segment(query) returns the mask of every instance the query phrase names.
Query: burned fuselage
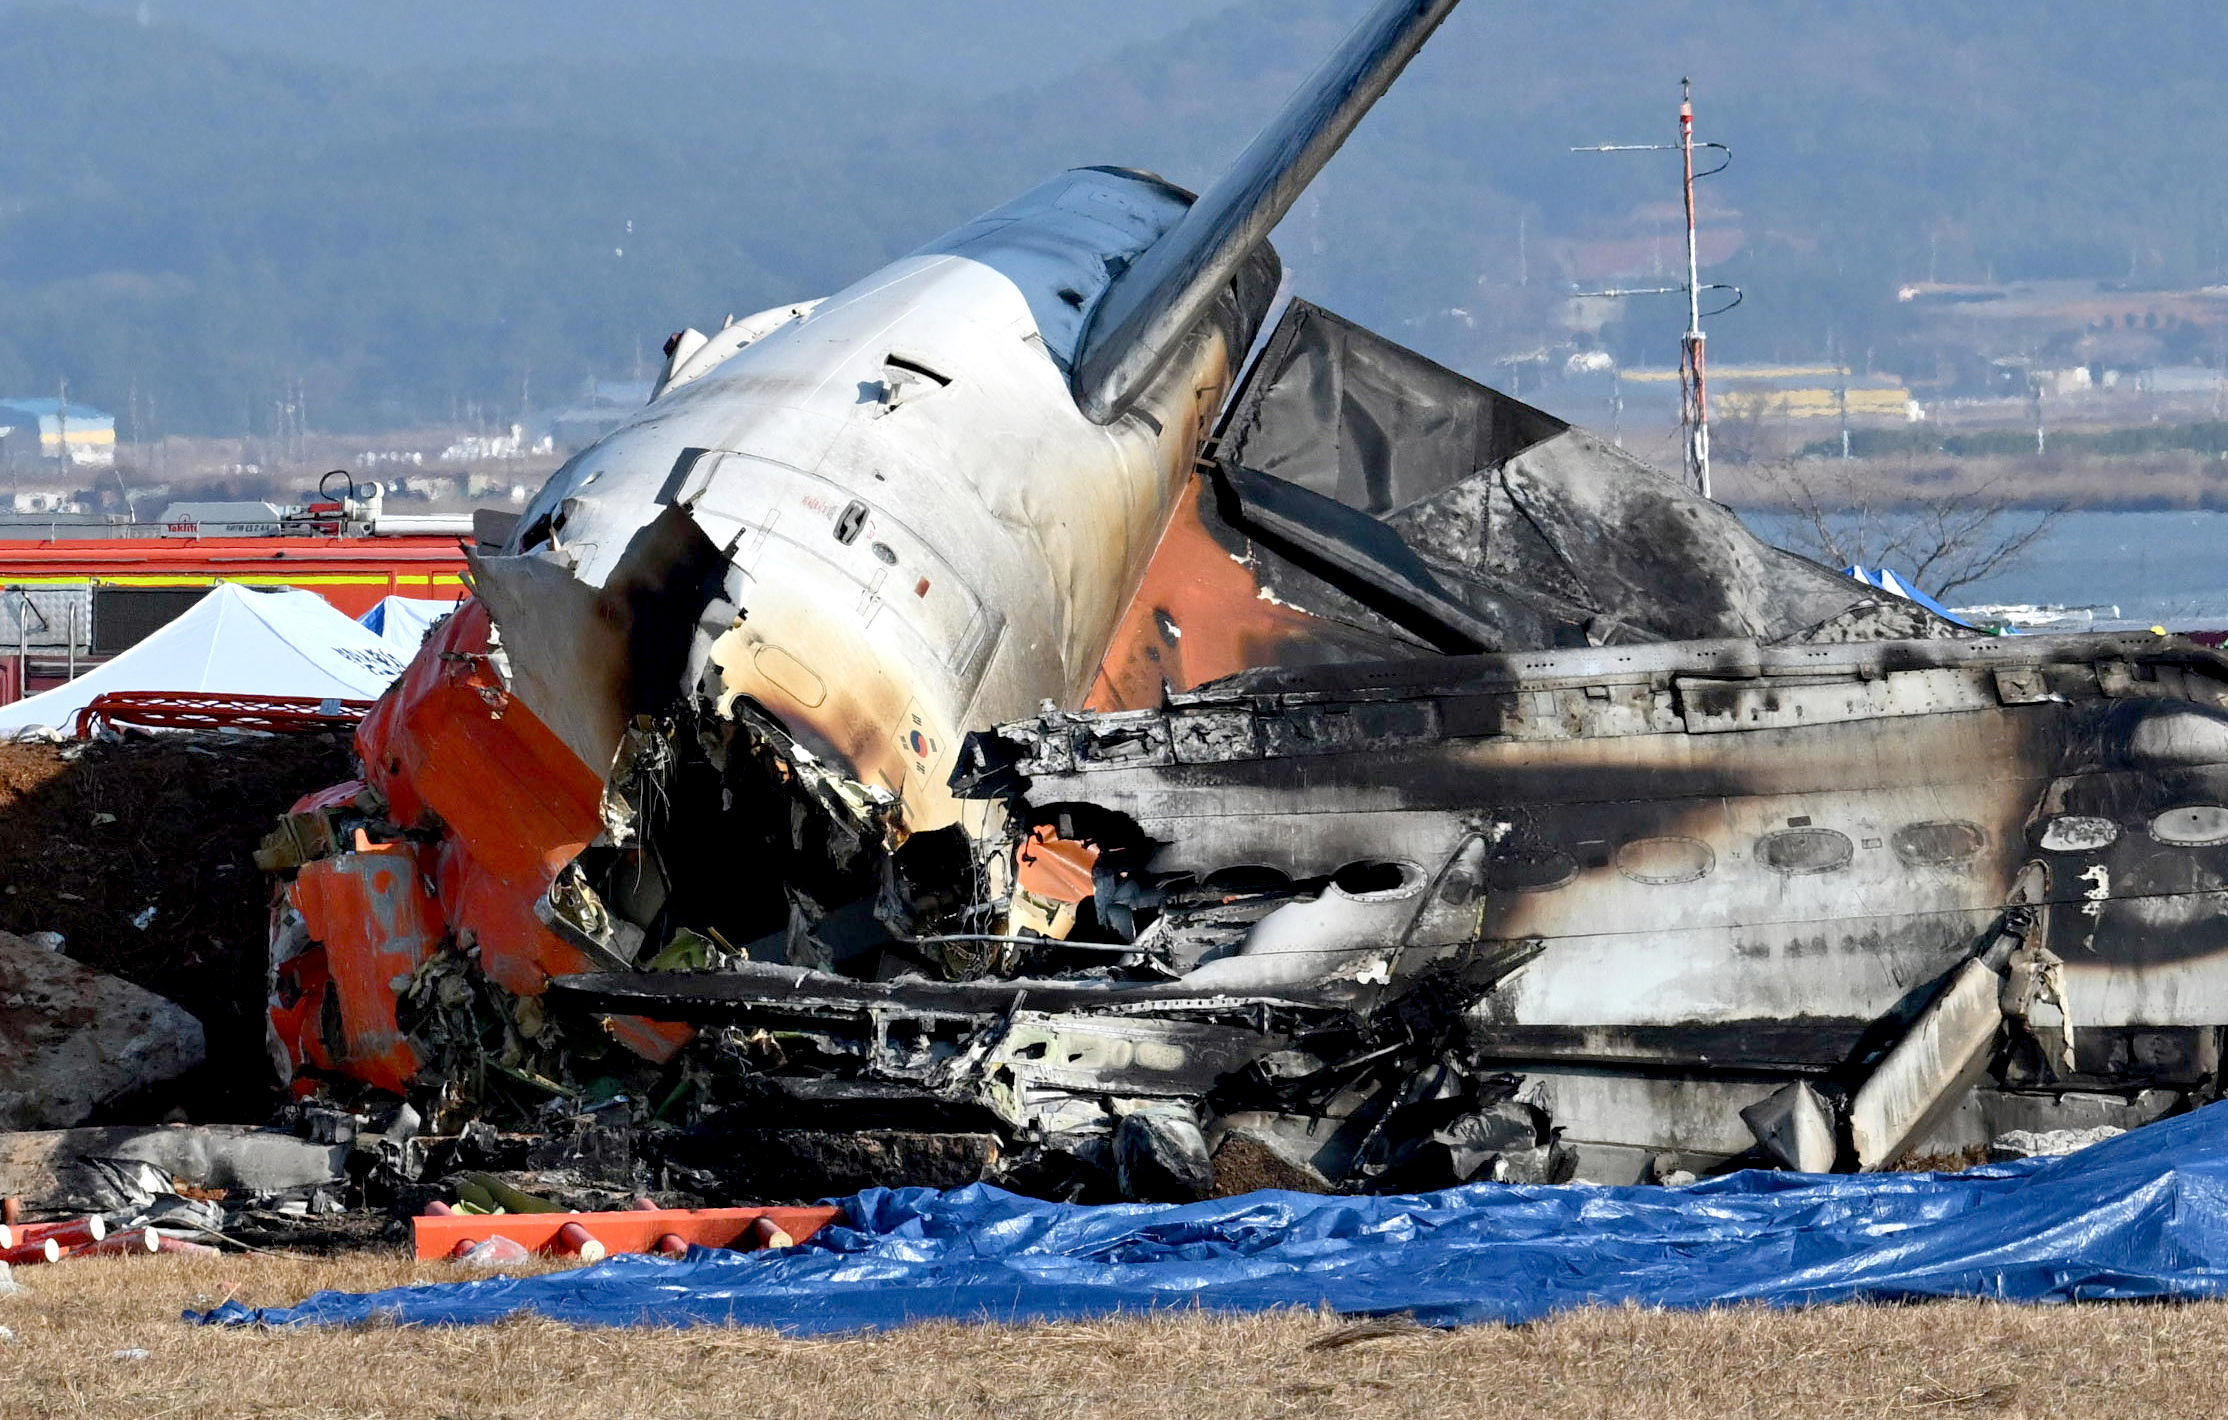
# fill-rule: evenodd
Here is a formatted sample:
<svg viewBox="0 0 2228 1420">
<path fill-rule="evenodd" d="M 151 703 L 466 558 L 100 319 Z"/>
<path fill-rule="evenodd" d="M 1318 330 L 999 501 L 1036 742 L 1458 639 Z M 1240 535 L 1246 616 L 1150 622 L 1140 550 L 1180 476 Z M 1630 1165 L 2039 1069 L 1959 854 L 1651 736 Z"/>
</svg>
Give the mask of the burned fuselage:
<svg viewBox="0 0 2228 1420">
<path fill-rule="evenodd" d="M 1759 646 L 1735 641 L 1604 648 L 1240 676 L 1132 713 L 1053 712 L 978 736 L 962 788 L 1004 804 L 1014 853 L 1087 842 L 1093 871 L 1074 882 L 1088 941 L 1023 945 L 967 982 L 867 984 L 820 971 L 755 966 L 706 977 L 598 973 L 561 984 L 577 1004 L 848 1038 L 858 1074 L 986 1104 L 1020 1137 L 1090 1154 L 1138 1111 L 1194 1110 L 1206 1151 L 1237 1130 L 1332 1182 L 1410 1186 L 1474 1175 L 1630 1179 L 1751 1157 L 1814 1168 L 1884 1166 L 1914 1150 L 1955 1153 L 2007 1128 L 2138 1121 L 2211 1084 L 2217 1071 L 2228 847 L 2228 661 L 2195 645 L 2148 636 Z M 1777 1099 L 1813 1113 L 1806 1144 L 1782 1137 Z M 1471 1141 L 1469 1173 L 1448 1164 L 1448 1139 Z"/>
<path fill-rule="evenodd" d="M 2228 993 L 2228 661 L 2172 638 L 1987 639 L 1756 540 L 1731 513 L 1572 427 L 1300 301 L 1263 333 L 1277 276 L 1265 230 L 1452 4 L 1386 0 L 1226 181 L 1199 199 L 1126 170 L 1074 172 L 838 295 L 677 341 L 644 413 L 563 468 L 514 525 L 487 524 L 473 563 L 478 597 L 443 624 L 359 734 L 362 780 L 307 798 L 265 848 L 283 884 L 274 935 L 272 1028 L 282 1069 L 420 1095 L 437 1121 L 503 1097 L 557 1102 L 616 1081 L 680 1125 L 742 1099 L 759 1125 L 827 1128 L 868 1117 L 992 1132 L 1000 1175 L 1050 1189 L 1184 1196 L 1210 1188 L 1226 1149 L 1311 1187 L 1420 1188 L 1475 1179 L 1639 1178 L 1742 1161 L 1869 1169 L 2013 1128 L 2138 1122 L 2214 1089 Z"/>
</svg>

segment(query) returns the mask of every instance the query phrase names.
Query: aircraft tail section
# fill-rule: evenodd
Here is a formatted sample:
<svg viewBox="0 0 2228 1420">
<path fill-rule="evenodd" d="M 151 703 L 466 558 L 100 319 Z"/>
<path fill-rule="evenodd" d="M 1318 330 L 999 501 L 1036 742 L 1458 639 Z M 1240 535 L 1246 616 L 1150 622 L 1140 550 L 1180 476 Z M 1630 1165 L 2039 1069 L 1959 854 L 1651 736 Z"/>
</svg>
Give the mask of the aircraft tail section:
<svg viewBox="0 0 2228 1420">
<path fill-rule="evenodd" d="M 1117 279 L 1093 313 L 1074 371 L 1073 387 L 1080 409 L 1097 423 L 1110 423 L 1127 412 L 1248 256 L 1257 248 L 1455 6 L 1459 0 L 1383 0 L 1179 223 Z"/>
</svg>

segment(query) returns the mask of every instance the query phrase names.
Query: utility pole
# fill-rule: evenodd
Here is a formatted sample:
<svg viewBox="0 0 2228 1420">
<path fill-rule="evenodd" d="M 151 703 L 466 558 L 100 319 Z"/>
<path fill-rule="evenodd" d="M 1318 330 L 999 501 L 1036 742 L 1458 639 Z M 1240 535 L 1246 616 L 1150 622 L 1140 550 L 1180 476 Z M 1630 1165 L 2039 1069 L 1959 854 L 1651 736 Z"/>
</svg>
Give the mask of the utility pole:
<svg viewBox="0 0 2228 1420">
<path fill-rule="evenodd" d="M 1678 294 L 1687 296 L 1689 320 L 1681 344 L 1681 419 L 1686 477 L 1705 499 L 1712 496 L 1704 318 L 1725 313 L 1740 303 L 1741 293 L 1735 286 L 1700 282 L 1696 181 L 1724 171 L 1731 161 L 1731 149 L 1724 144 L 1696 141 L 1690 79 L 1683 79 L 1678 142 L 1674 144 L 1602 145 L 1574 148 L 1572 152 L 1677 152 L 1681 155 L 1686 232 L 1687 278 L 1683 286 L 1578 292 L 1577 296 L 1614 297 Z M 1730 291 L 1734 299 L 1707 314 L 1701 309 L 1701 293 L 1706 290 Z M 1696 172 L 1695 150 L 1714 150 L 1722 159 L 1715 167 Z"/>
</svg>

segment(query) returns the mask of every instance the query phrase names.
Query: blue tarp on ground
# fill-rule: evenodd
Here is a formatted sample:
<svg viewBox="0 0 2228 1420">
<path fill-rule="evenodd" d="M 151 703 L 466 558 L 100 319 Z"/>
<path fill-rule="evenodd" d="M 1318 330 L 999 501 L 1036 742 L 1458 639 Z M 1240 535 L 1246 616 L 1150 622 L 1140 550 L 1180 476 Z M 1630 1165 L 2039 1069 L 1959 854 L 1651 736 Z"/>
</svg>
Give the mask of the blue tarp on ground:
<svg viewBox="0 0 2228 1420">
<path fill-rule="evenodd" d="M 1350 1314 L 1412 1313 L 1426 1323 L 1517 1322 L 1592 1303 L 1690 1307 L 1978 1296 L 2024 1301 L 2211 1297 L 2228 1293 L 2228 1103 L 2132 1132 L 2072 1156 L 1945 1174 L 1818 1176 L 1745 1172 L 1674 1189 L 1482 1185 L 1407 1197 L 1326 1197 L 1274 1192 L 1185 1206 L 1048 1205 L 980 1185 L 951 1192 L 871 1190 L 846 1201 L 847 1218 L 803 1247 L 751 1254 L 697 1249 L 681 1260 L 626 1256 L 575 1271 L 358 1294 L 324 1292 L 291 1309 L 250 1310 L 232 1302 L 194 1319 L 233 1324 L 479 1323 L 526 1312 L 591 1326 L 741 1324 L 811 1335 L 890 1327 L 931 1319 L 1022 1321 L 1189 1307 L 1234 1312 L 1325 1306 Z"/>
</svg>

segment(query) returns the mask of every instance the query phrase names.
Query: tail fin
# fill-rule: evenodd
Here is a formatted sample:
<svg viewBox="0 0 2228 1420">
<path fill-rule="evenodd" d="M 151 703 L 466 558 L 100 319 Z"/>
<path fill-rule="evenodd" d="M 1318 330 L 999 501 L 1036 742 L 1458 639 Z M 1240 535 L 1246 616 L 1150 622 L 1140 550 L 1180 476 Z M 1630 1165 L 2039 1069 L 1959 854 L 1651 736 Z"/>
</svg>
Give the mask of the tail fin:
<svg viewBox="0 0 2228 1420">
<path fill-rule="evenodd" d="M 1081 411 L 1100 424 L 1110 423 L 1128 411 L 1249 254 L 1258 247 L 1459 0 L 1383 0 L 1183 219 L 1115 281 L 1097 306 L 1074 365 L 1073 390 Z"/>
</svg>

